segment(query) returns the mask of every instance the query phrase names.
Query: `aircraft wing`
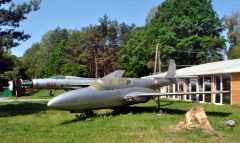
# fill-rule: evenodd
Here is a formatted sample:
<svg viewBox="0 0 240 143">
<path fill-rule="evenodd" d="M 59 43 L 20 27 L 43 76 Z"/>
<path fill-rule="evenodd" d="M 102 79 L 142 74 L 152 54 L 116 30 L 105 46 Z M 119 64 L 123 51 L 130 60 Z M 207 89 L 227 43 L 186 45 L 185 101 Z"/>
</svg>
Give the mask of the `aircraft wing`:
<svg viewBox="0 0 240 143">
<path fill-rule="evenodd" d="M 177 78 L 198 78 L 198 76 L 185 75 L 177 75 L 173 77 Z"/>
<path fill-rule="evenodd" d="M 126 95 L 125 98 L 127 100 L 129 99 L 134 100 L 134 98 L 145 97 L 154 97 L 169 96 L 173 96 L 178 95 L 176 96 L 184 95 L 199 94 L 215 94 L 228 93 L 231 91 L 216 91 L 214 92 L 210 91 L 206 91 L 204 92 L 177 92 L 163 93 L 155 92 L 151 93 L 145 92 L 132 92 Z"/>
</svg>

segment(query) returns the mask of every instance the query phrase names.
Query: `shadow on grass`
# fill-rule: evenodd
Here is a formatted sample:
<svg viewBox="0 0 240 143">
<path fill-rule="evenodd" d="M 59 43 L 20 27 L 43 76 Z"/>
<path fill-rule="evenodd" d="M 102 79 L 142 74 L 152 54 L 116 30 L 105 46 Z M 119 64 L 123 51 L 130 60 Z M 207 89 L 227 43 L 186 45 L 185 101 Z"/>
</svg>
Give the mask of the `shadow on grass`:
<svg viewBox="0 0 240 143">
<path fill-rule="evenodd" d="M 147 113 L 151 113 L 156 112 L 156 106 L 150 106 L 146 107 L 138 106 L 126 106 L 128 107 L 119 108 L 115 109 L 111 112 L 106 113 L 102 114 L 96 114 L 96 113 L 92 116 L 91 117 L 87 117 L 81 113 L 78 115 L 76 113 L 76 118 L 73 119 L 69 121 L 64 121 L 66 122 L 61 123 L 61 125 L 74 123 L 75 122 L 86 121 L 91 119 L 92 118 L 99 118 L 104 117 L 119 116 L 117 115 L 132 113 L 132 114 Z"/>
<path fill-rule="evenodd" d="M 95 118 L 108 117 L 121 115 L 125 114 L 129 114 L 129 113 L 133 114 L 150 113 L 157 113 L 159 111 L 156 106 L 149 106 L 145 107 L 141 106 L 127 106 L 129 107 L 122 108 L 115 110 L 112 112 L 101 114 L 96 114 L 93 116 L 89 118 L 88 118 L 85 116 L 80 116 L 76 115 L 76 116 L 77 117 L 72 120 L 63 122 L 61 125 L 75 123 L 73 122 L 78 122 L 90 120 L 91 118 Z M 166 108 L 161 108 L 161 109 L 165 115 L 166 114 L 185 115 L 187 112 L 187 110 L 172 109 Z M 218 116 L 223 117 L 228 116 L 233 113 L 223 112 L 214 112 L 208 111 L 206 112 L 207 116 Z"/>
<path fill-rule="evenodd" d="M 189 111 L 185 110 L 173 109 L 164 108 L 162 109 L 164 113 L 169 114 L 180 114 L 180 115 L 184 114 L 184 115 Z M 216 116 L 223 117 L 231 115 L 233 113 L 223 112 L 218 112 L 206 111 L 206 115 L 209 116 Z"/>
<path fill-rule="evenodd" d="M 26 93 L 23 93 L 23 96 L 31 96 L 36 94 L 40 92 L 40 90 L 39 89 L 35 89 L 31 91 Z"/>
<path fill-rule="evenodd" d="M 0 118 L 3 117 L 7 117 L 23 115 L 27 115 L 34 114 L 38 113 L 42 111 L 46 111 L 47 109 L 46 103 L 28 103 L 24 102 L 22 103 L 15 103 L 0 105 Z"/>
</svg>

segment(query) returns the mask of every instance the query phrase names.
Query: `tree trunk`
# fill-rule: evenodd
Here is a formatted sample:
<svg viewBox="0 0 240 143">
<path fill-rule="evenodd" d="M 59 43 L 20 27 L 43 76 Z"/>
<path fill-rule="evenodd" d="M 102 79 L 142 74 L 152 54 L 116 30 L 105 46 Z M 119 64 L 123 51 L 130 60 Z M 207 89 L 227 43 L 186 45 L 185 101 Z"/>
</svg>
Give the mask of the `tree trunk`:
<svg viewBox="0 0 240 143">
<path fill-rule="evenodd" d="M 95 48 L 94 50 L 94 54 L 95 68 L 95 78 L 98 78 L 98 65 L 97 56 L 97 52 Z"/>
</svg>

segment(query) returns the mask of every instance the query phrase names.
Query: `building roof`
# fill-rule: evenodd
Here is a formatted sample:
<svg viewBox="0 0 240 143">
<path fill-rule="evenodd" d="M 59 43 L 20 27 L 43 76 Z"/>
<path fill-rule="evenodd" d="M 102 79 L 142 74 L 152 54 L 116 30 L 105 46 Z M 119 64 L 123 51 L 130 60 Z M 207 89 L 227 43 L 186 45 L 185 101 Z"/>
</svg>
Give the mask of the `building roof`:
<svg viewBox="0 0 240 143">
<path fill-rule="evenodd" d="M 218 74 L 222 74 L 233 73 L 240 72 L 240 59 L 236 59 L 234 60 L 230 60 L 214 62 L 198 65 L 190 67 L 180 69 L 176 70 L 176 76 L 192 76 L 207 75 Z M 166 75 L 166 71 L 165 73 L 157 74 L 144 77 L 142 78 L 154 78 L 163 77 Z"/>
</svg>

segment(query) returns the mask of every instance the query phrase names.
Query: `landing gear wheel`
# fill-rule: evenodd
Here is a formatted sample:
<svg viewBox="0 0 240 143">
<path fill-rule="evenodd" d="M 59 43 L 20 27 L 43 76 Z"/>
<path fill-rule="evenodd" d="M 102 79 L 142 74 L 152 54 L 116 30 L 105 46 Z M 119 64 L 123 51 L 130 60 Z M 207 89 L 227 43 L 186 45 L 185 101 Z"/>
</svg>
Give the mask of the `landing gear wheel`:
<svg viewBox="0 0 240 143">
<path fill-rule="evenodd" d="M 50 96 L 53 96 L 52 91 L 51 89 L 50 92 Z"/>
<path fill-rule="evenodd" d="M 87 118 L 92 117 L 96 114 L 92 111 L 89 111 L 85 112 L 86 119 Z"/>
</svg>

